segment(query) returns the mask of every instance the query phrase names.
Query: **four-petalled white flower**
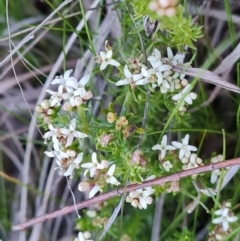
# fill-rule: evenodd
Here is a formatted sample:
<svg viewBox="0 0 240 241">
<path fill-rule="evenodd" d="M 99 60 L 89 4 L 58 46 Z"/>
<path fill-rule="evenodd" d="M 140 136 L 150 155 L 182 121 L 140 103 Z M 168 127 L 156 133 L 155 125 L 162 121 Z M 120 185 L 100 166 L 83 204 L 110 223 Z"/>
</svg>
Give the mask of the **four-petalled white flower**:
<svg viewBox="0 0 240 241">
<path fill-rule="evenodd" d="M 182 138 L 182 143 L 174 141 L 173 140 L 172 145 L 178 149 L 180 149 L 179 154 L 179 158 L 182 159 L 187 151 L 197 151 L 197 148 L 195 146 L 189 145 L 188 146 L 189 139 L 189 135 L 187 134 L 184 138 L 183 140 Z"/>
<path fill-rule="evenodd" d="M 164 135 L 162 139 L 161 144 L 157 144 L 152 147 L 152 150 L 160 150 L 161 152 L 160 158 L 163 159 L 164 159 L 167 150 L 173 150 L 177 149 L 173 146 L 169 145 L 167 145 L 167 135 Z"/>
<path fill-rule="evenodd" d="M 100 57 L 101 55 L 102 62 L 100 66 L 100 70 L 104 70 L 108 65 L 112 65 L 117 67 L 120 66 L 120 63 L 113 59 L 112 60 L 113 51 L 111 50 L 106 51 L 108 52 L 100 52 Z"/>
<path fill-rule="evenodd" d="M 223 229 L 226 233 L 228 231 L 230 227 L 229 223 L 232 223 L 237 221 L 239 219 L 235 216 L 234 216 L 230 209 L 227 207 L 223 207 L 220 209 L 215 211 L 214 214 L 219 216 L 221 216 L 212 220 L 212 223 L 217 224 L 222 224 Z"/>
<path fill-rule="evenodd" d="M 133 86 L 135 85 L 139 85 L 139 83 L 137 81 L 141 79 L 143 77 L 142 74 L 132 74 L 129 70 L 127 65 L 125 65 L 124 68 L 124 73 L 126 77 L 126 79 L 120 80 L 115 83 L 116 86 L 120 86 L 129 84 Z"/>
<path fill-rule="evenodd" d="M 92 162 L 82 164 L 81 167 L 86 168 L 85 173 L 84 171 L 84 175 L 85 177 L 90 170 L 90 177 L 93 178 L 95 173 L 96 173 L 97 170 L 101 170 L 107 167 L 108 167 L 109 164 L 108 161 L 102 160 L 101 164 L 99 163 L 97 159 L 97 155 L 96 152 L 93 152 L 92 155 Z"/>
<path fill-rule="evenodd" d="M 68 129 L 66 128 L 60 128 L 60 132 L 66 136 L 67 138 L 67 142 L 65 146 L 66 147 L 70 146 L 72 143 L 74 139 L 74 137 L 79 138 L 77 139 L 84 138 L 88 137 L 88 135 L 79 131 L 76 130 L 76 120 L 75 118 L 71 120 L 70 125 Z"/>
</svg>

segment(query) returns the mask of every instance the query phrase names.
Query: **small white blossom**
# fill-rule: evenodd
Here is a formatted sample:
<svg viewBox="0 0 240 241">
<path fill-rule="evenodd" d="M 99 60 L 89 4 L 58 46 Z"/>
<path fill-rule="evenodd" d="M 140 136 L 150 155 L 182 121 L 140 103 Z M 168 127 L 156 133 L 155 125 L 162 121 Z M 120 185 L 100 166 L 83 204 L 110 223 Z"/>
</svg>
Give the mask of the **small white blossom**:
<svg viewBox="0 0 240 241">
<path fill-rule="evenodd" d="M 178 102 L 182 100 L 182 98 L 184 98 L 184 102 L 185 102 L 190 105 L 193 103 L 193 99 L 194 101 L 197 97 L 197 94 L 193 92 L 190 93 L 186 95 L 187 91 L 188 93 L 191 87 L 191 85 L 187 85 L 182 91 L 172 97 L 172 101 L 173 100 Z"/>
<path fill-rule="evenodd" d="M 112 65 L 117 67 L 120 66 L 120 63 L 113 59 L 112 60 L 113 51 L 111 50 L 106 51 L 108 52 L 100 52 L 100 57 L 101 55 L 102 62 L 100 66 L 100 70 L 104 70 L 108 65 Z"/>
<path fill-rule="evenodd" d="M 125 65 L 124 68 L 124 73 L 126 77 L 126 79 L 120 80 L 114 84 L 117 86 L 120 86 L 129 84 L 133 86 L 138 84 L 137 83 L 136 81 L 140 80 L 143 77 L 142 74 L 132 74 L 129 70 L 127 65 Z"/>
<path fill-rule="evenodd" d="M 80 164 L 83 158 L 83 153 L 80 153 L 76 158 L 69 166 L 67 170 L 64 174 L 64 176 L 68 176 L 72 177 L 74 169 L 79 168 L 79 164 Z"/>
<path fill-rule="evenodd" d="M 149 196 L 154 193 L 154 189 L 151 188 L 153 187 L 146 187 L 148 188 L 139 189 L 135 191 L 130 192 L 127 197 L 126 200 L 126 202 L 130 202 L 133 207 L 137 207 L 141 209 L 145 209 L 148 207 L 146 206 L 152 204 L 153 198 Z M 152 179 L 156 177 L 153 175 L 144 180 L 147 181 Z"/>
<path fill-rule="evenodd" d="M 165 161 L 162 165 L 164 169 L 168 172 L 170 171 L 170 170 L 173 166 L 170 161 Z"/>
<path fill-rule="evenodd" d="M 141 79 L 137 81 L 137 84 L 140 85 L 140 84 L 143 85 L 149 83 L 153 83 L 157 82 L 159 86 L 162 82 L 163 78 L 162 73 L 157 71 L 153 69 L 147 69 L 144 67 L 142 67 L 141 70 L 141 72 L 144 78 Z"/>
<path fill-rule="evenodd" d="M 230 227 L 229 223 L 232 223 L 237 221 L 238 219 L 237 217 L 233 215 L 232 211 L 227 207 L 223 207 L 220 209 L 215 211 L 214 214 L 219 216 L 221 216 L 212 220 L 212 223 L 217 224 L 222 224 L 223 229 L 226 233 L 228 231 Z"/>
<path fill-rule="evenodd" d="M 57 76 L 51 83 L 52 85 L 59 84 L 58 91 L 59 94 L 62 94 L 64 90 L 64 88 L 67 92 L 71 92 L 72 90 L 77 88 L 77 79 L 74 77 L 70 77 L 70 76 L 73 71 L 72 69 L 66 71 L 63 76 Z"/>
<path fill-rule="evenodd" d="M 180 149 L 179 153 L 179 157 L 181 160 L 184 156 L 187 150 L 188 151 L 197 151 L 197 148 L 194 146 L 188 145 L 189 139 L 189 135 L 187 134 L 184 138 L 183 140 L 182 138 L 182 143 L 174 141 L 172 143 L 173 147 L 174 146 L 178 149 Z"/>
<path fill-rule="evenodd" d="M 170 47 L 167 47 L 167 53 L 169 61 L 174 65 L 183 64 L 183 61 L 185 57 L 185 54 L 178 54 L 178 53 L 174 56 L 173 57 L 173 53 Z"/>
<path fill-rule="evenodd" d="M 170 145 L 167 145 L 167 137 L 165 134 L 162 139 L 161 144 L 154 145 L 152 148 L 152 150 L 160 150 L 161 152 L 161 159 L 164 159 L 167 150 L 175 150 L 176 148 Z"/>
<path fill-rule="evenodd" d="M 108 161 L 102 160 L 101 165 L 99 162 L 98 164 L 97 156 L 96 152 L 93 152 L 92 155 L 92 162 L 82 164 L 81 167 L 86 168 L 85 173 L 84 171 L 84 176 L 86 176 L 89 170 L 90 172 L 90 177 L 93 178 L 95 173 L 98 169 L 101 170 L 109 166 Z"/>
<path fill-rule="evenodd" d="M 60 132 L 66 136 L 67 138 L 67 142 L 65 146 L 66 147 L 70 146 L 72 143 L 74 139 L 74 137 L 79 138 L 77 139 L 81 138 L 85 138 L 89 136 L 88 135 L 84 133 L 80 132 L 76 130 L 76 120 L 75 118 L 71 120 L 70 124 L 68 129 L 64 128 L 60 128 Z"/>
<path fill-rule="evenodd" d="M 51 136 L 52 139 L 54 150 L 57 151 L 60 149 L 60 144 L 58 140 L 58 136 L 59 137 L 63 136 L 59 128 L 54 128 L 52 124 L 49 124 L 48 129 L 49 127 L 49 131 L 44 134 L 43 137 L 45 139 L 45 143 Z"/>
<path fill-rule="evenodd" d="M 107 173 L 107 177 L 106 182 L 114 185 L 119 185 L 122 183 L 118 182 L 118 181 L 113 175 L 115 171 L 116 166 L 114 163 L 109 169 Z"/>
</svg>

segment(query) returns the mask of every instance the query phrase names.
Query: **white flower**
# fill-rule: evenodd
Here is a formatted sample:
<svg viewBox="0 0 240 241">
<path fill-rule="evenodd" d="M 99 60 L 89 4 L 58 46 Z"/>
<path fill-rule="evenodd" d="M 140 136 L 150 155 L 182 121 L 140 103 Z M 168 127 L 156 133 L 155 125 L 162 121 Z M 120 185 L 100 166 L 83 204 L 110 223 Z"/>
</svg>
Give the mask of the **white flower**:
<svg viewBox="0 0 240 241">
<path fill-rule="evenodd" d="M 90 172 L 90 177 L 93 178 L 95 173 L 98 169 L 101 170 L 107 167 L 108 166 L 108 162 L 104 160 L 103 159 L 101 163 L 102 164 L 98 163 L 97 156 L 96 152 L 93 152 L 92 155 L 92 162 L 82 164 L 81 167 L 86 168 L 87 168 L 84 173 L 84 175 L 85 177 L 89 170 Z"/>
<path fill-rule="evenodd" d="M 167 137 L 165 134 L 162 139 L 161 144 L 154 145 L 152 148 L 152 150 L 160 150 L 161 152 L 161 159 L 164 159 L 167 150 L 175 150 L 176 148 L 170 145 L 167 145 Z"/>
<path fill-rule="evenodd" d="M 162 165 L 164 169 L 168 172 L 170 171 L 170 170 L 173 166 L 170 161 L 165 161 Z"/>
<path fill-rule="evenodd" d="M 106 182 L 114 185 L 119 185 L 122 183 L 118 182 L 118 181 L 113 175 L 115 171 L 116 166 L 114 163 L 109 169 L 107 173 L 107 177 Z"/>
<path fill-rule="evenodd" d="M 189 139 L 189 134 L 187 134 L 184 138 L 183 140 L 182 138 L 182 143 L 174 141 L 173 140 L 172 145 L 176 147 L 178 149 L 180 149 L 179 154 L 179 158 L 182 159 L 187 151 L 197 151 L 197 148 L 194 146 L 188 145 Z"/>
<path fill-rule="evenodd" d="M 223 228 L 223 229 L 226 233 L 228 231 L 230 226 L 229 227 L 229 223 L 235 222 L 239 219 L 235 216 L 234 216 L 230 209 L 227 207 L 223 207 L 220 209 L 215 211 L 214 213 L 215 215 L 219 215 L 221 216 L 212 220 L 212 223 L 217 224 L 222 224 Z"/>
<path fill-rule="evenodd" d="M 67 142 L 65 146 L 66 147 L 70 146 L 72 143 L 74 139 L 74 137 L 79 138 L 84 138 L 88 137 L 88 135 L 84 133 L 80 132 L 76 130 L 76 120 L 75 118 L 71 120 L 69 128 L 70 129 L 62 128 L 59 129 L 61 133 L 65 135 L 67 138 Z"/>
<path fill-rule="evenodd" d="M 137 81 L 139 80 L 143 77 L 142 74 L 134 74 L 136 75 L 131 74 L 131 72 L 129 70 L 127 65 L 125 65 L 124 68 L 124 73 L 126 77 L 126 79 L 120 80 L 114 84 L 117 86 L 126 85 L 128 84 L 133 85 L 137 84 L 136 80 Z"/>
<path fill-rule="evenodd" d="M 100 52 L 100 57 L 101 55 L 102 62 L 100 66 L 100 70 L 104 70 L 108 65 L 112 65 L 118 67 L 116 66 L 120 66 L 120 63 L 113 59 L 112 58 L 113 53 L 112 50 L 108 50 L 107 52 Z"/>
<path fill-rule="evenodd" d="M 144 84 L 157 82 L 159 86 L 162 82 L 163 78 L 162 73 L 153 69 L 147 69 L 144 67 L 142 67 L 141 70 L 141 72 L 144 78 L 143 78 L 139 80 L 138 80 L 136 84 L 139 85 L 144 85 Z"/>
<path fill-rule="evenodd" d="M 193 92 L 190 93 L 186 95 L 187 91 L 188 93 L 191 87 L 191 85 L 187 85 L 182 91 L 172 97 L 172 101 L 173 100 L 178 102 L 182 100 L 183 97 L 184 99 L 184 101 L 188 104 L 190 105 L 194 102 L 191 100 L 195 100 L 197 98 L 197 94 Z"/>
<path fill-rule="evenodd" d="M 59 94 L 62 94 L 64 89 L 66 89 L 67 92 L 71 92 L 73 89 L 77 89 L 78 85 L 77 80 L 75 77 L 70 77 L 70 76 L 73 71 L 72 68 L 71 70 L 67 70 L 64 74 L 64 76 L 57 76 L 51 83 L 52 85 L 59 84 L 58 91 Z"/>
<path fill-rule="evenodd" d="M 55 92 L 49 89 L 45 91 L 48 92 L 51 96 L 49 102 L 51 107 L 56 106 L 60 106 L 61 104 L 61 102 L 63 98 L 62 99 L 62 94 L 59 94 L 59 92 Z"/>
<path fill-rule="evenodd" d="M 148 188 L 139 189 L 135 191 L 130 192 L 127 197 L 126 200 L 126 202 L 130 202 L 132 206 L 137 207 L 141 209 L 143 208 L 145 209 L 147 208 L 147 204 L 151 204 L 153 200 L 152 197 L 149 196 L 154 193 L 154 189 L 151 188 L 153 187 L 146 187 Z M 156 177 L 153 175 L 144 180 L 145 181 L 151 180 L 152 179 Z M 143 181 L 141 177 L 140 177 L 142 181 Z"/>
<path fill-rule="evenodd" d="M 92 240 L 88 239 L 92 237 L 91 236 L 90 232 L 86 231 L 84 232 L 79 232 L 78 234 L 78 238 L 74 239 L 74 241 L 94 241 Z"/>
<path fill-rule="evenodd" d="M 130 202 L 132 206 L 137 207 L 141 209 L 145 209 L 147 208 L 147 204 L 151 204 L 153 200 L 150 196 L 154 191 L 152 188 L 150 189 L 145 190 L 143 189 L 139 189 L 135 191 L 130 192 L 127 197 L 126 200 L 126 202 Z"/>
<path fill-rule="evenodd" d="M 79 164 L 81 163 L 83 157 L 83 153 L 81 152 L 77 157 L 69 166 L 67 170 L 64 174 L 64 176 L 68 176 L 72 177 L 72 176 L 74 169 L 79 168 Z"/>
<path fill-rule="evenodd" d="M 60 144 L 58 140 L 58 137 L 61 137 L 62 135 L 59 128 L 52 127 L 54 126 L 51 124 L 50 123 L 48 127 L 50 131 L 46 132 L 43 136 L 44 139 L 47 140 L 51 137 L 52 138 L 53 146 L 55 151 L 57 151 L 61 148 L 59 148 Z"/>
<path fill-rule="evenodd" d="M 167 47 L 167 53 L 169 61 L 174 65 L 183 64 L 183 59 L 184 61 L 185 54 L 177 54 L 174 56 L 173 57 L 173 53 L 170 47 Z"/>
</svg>

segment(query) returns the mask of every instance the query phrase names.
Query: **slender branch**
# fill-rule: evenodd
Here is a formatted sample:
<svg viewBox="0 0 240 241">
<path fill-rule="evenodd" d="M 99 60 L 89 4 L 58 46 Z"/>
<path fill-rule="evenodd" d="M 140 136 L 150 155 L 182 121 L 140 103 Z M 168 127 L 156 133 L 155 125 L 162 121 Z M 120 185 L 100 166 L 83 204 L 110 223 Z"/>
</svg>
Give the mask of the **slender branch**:
<svg viewBox="0 0 240 241">
<path fill-rule="evenodd" d="M 15 230 L 23 230 L 34 225 L 35 224 L 43 222 L 75 211 L 75 208 L 82 209 L 89 206 L 115 197 L 125 193 L 155 185 L 162 185 L 165 183 L 178 181 L 183 178 L 197 174 L 204 173 L 206 172 L 233 166 L 240 165 L 240 158 L 236 158 L 222 162 L 210 164 L 195 168 L 183 171 L 173 174 L 166 176 L 160 177 L 144 182 L 140 184 L 134 184 L 114 190 L 109 192 L 90 199 L 84 201 L 75 205 L 69 206 L 51 213 L 45 214 L 41 216 L 34 218 L 22 223 L 13 226 L 12 229 Z"/>
</svg>

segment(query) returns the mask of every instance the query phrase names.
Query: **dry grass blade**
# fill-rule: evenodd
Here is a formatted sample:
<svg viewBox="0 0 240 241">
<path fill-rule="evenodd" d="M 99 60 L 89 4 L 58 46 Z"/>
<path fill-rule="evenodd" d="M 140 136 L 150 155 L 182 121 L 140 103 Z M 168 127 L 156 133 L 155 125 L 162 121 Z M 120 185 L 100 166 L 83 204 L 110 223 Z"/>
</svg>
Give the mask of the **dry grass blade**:
<svg viewBox="0 0 240 241">
<path fill-rule="evenodd" d="M 233 92 L 240 93 L 240 88 L 237 86 L 226 81 L 219 76 L 210 71 L 199 68 L 186 68 L 178 66 L 174 66 L 172 69 L 177 72 L 183 73 L 189 76 L 199 78 L 203 81 L 220 87 L 231 91 Z"/>
</svg>

